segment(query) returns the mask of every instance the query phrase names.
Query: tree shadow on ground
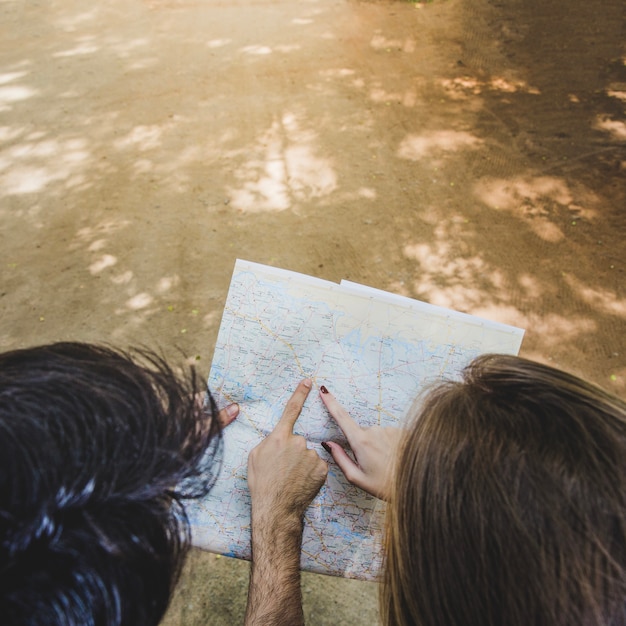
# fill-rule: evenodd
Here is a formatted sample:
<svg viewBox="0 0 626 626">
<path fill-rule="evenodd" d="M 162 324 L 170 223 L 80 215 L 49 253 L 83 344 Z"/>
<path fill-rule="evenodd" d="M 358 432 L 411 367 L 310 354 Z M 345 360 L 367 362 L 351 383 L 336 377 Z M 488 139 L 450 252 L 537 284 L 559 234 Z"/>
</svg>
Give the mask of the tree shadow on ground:
<svg viewBox="0 0 626 626">
<path fill-rule="evenodd" d="M 576 371 L 617 393 L 626 390 L 624 262 L 625 89 L 622 2 L 496 2 L 448 0 L 416 5 L 402 2 L 188 2 L 172 0 L 95 3 L 72 0 L 61 3 L 0 2 L 0 147 L 1 345 L 2 349 L 64 338 L 159 345 L 177 359 L 176 347 L 208 364 L 235 258 L 246 258 L 336 280 L 344 278 L 527 327 L 523 353 Z M 245 599 L 245 564 L 238 564 L 238 582 L 221 583 L 232 612 L 188 608 L 207 575 L 194 560 L 199 576 L 184 579 L 192 590 L 181 596 L 186 624 L 240 613 Z M 324 597 L 312 593 L 307 612 L 316 623 L 363 623 L 376 609 L 354 585 L 358 619 L 345 596 L 326 602 L 332 609 L 314 614 Z"/>
<path fill-rule="evenodd" d="M 618 210 L 624 204 L 624 69 L 619 2 L 490 4 L 486 0 L 468 5 L 450 1 L 417 6 L 404 4 L 253 3 L 245 10 L 256 29 L 242 27 L 242 3 L 218 7 L 219 21 L 207 6 L 178 2 L 149 2 L 139 5 L 39 7 L 36 15 L 16 3 L 5 3 L 0 98 L 3 116 L 0 174 L 5 262 L 3 283 L 4 345 L 62 335 L 182 344 L 190 354 L 213 342 L 234 257 L 240 256 L 338 280 L 344 277 L 527 327 L 526 354 L 572 368 L 603 384 L 624 390 L 623 217 Z"/>
</svg>

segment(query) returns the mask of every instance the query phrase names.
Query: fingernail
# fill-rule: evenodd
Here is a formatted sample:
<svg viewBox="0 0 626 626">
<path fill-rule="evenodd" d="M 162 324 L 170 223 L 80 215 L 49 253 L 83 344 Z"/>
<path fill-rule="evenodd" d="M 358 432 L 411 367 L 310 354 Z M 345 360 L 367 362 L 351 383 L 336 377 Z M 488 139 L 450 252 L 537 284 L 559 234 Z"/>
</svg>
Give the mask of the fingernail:
<svg viewBox="0 0 626 626">
<path fill-rule="evenodd" d="M 321 442 L 322 447 L 330 454 L 332 454 L 332 451 L 330 446 L 325 442 Z"/>
<path fill-rule="evenodd" d="M 320 390 L 323 394 L 327 394 L 328 392 L 327 388 L 323 385 L 320 386 Z"/>
<path fill-rule="evenodd" d="M 312 383 L 311 379 L 308 378 L 303 380 L 303 383 L 305 387 L 310 388 L 312 387 Z"/>
<path fill-rule="evenodd" d="M 226 411 L 227 415 L 231 418 L 235 418 L 239 413 L 239 405 L 236 403 L 232 403 L 226 407 Z"/>
</svg>

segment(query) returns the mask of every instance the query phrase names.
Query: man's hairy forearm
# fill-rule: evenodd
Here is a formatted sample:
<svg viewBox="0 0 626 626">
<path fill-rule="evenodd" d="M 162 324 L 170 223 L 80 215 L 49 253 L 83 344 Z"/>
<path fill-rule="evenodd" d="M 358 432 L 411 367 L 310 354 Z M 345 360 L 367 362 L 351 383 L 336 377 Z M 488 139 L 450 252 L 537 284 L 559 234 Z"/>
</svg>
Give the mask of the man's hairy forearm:
<svg viewBox="0 0 626 626">
<path fill-rule="evenodd" d="M 252 561 L 245 626 L 298 626 L 304 624 L 300 583 L 300 554 L 302 538 L 302 522 L 298 519 L 283 518 L 279 520 L 260 517 L 256 518 L 253 510 L 252 519 Z"/>
<path fill-rule="evenodd" d="M 304 622 L 301 601 L 300 576 L 300 553 L 302 541 L 304 513 L 326 479 L 328 467 L 315 451 L 308 448 L 304 437 L 293 433 L 294 426 L 312 386 L 311 379 L 305 379 L 299 385 L 287 404 L 282 416 L 271 433 L 251 451 L 248 460 L 248 482 L 251 497 L 252 565 L 245 624 L 249 626 L 302 626 Z"/>
</svg>

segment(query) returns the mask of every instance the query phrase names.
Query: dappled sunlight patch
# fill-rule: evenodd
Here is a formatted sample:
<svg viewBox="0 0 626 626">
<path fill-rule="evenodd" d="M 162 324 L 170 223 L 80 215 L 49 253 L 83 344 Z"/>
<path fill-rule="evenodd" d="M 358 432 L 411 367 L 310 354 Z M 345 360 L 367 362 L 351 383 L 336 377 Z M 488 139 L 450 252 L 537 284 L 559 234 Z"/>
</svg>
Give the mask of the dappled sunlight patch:
<svg viewBox="0 0 626 626">
<path fill-rule="evenodd" d="M 180 277 L 177 275 L 173 275 L 171 276 L 167 276 L 160 278 L 157 284 L 156 291 L 162 294 L 167 292 L 171 290 L 175 287 L 180 284 Z"/>
<path fill-rule="evenodd" d="M 117 258 L 114 256 L 109 254 L 105 254 L 101 256 L 89 266 L 89 270 L 92 275 L 98 274 L 104 270 L 117 264 Z"/>
<path fill-rule="evenodd" d="M 129 284 L 132 280 L 134 278 L 134 274 L 131 270 L 127 270 L 117 275 L 111 277 L 110 279 L 112 283 L 118 285 L 122 285 Z"/>
<path fill-rule="evenodd" d="M 220 323 L 221 317 L 221 310 L 219 311 L 212 311 L 203 316 L 203 325 L 208 328 L 215 326 Z"/>
<path fill-rule="evenodd" d="M 63 158 L 66 162 L 79 161 L 84 161 L 89 155 L 85 148 L 87 147 L 87 142 L 83 139 L 69 139 L 62 142 L 51 140 L 35 142 L 25 142 L 17 145 L 10 149 L 8 153 L 11 158 L 16 160 L 28 157 L 42 158 L 42 159 L 50 157 Z"/>
<path fill-rule="evenodd" d="M 153 296 L 145 292 L 141 292 L 133 296 L 126 301 L 126 307 L 132 310 L 137 310 L 144 309 L 150 305 L 154 300 Z"/>
<path fill-rule="evenodd" d="M 615 120 L 603 115 L 599 115 L 596 119 L 593 127 L 607 133 L 615 140 L 622 141 L 626 140 L 626 123 L 621 120 Z"/>
<path fill-rule="evenodd" d="M 440 82 L 449 97 L 456 99 L 460 97 L 465 97 L 469 94 L 474 95 L 480 94 L 483 88 L 483 83 L 472 77 L 458 77 L 453 79 L 442 79 Z"/>
<path fill-rule="evenodd" d="M 529 225 L 532 231 L 541 239 L 549 243 L 557 243 L 565 239 L 565 234 L 559 227 L 544 216 L 535 216 L 529 221 Z"/>
<path fill-rule="evenodd" d="M 81 93 L 78 89 L 69 89 L 58 94 L 59 99 L 71 99 L 80 98 L 82 94 Z"/>
<path fill-rule="evenodd" d="M 77 43 L 74 47 L 52 54 L 53 58 L 61 58 L 77 56 L 91 54 L 98 52 L 101 48 L 92 41 L 88 40 Z"/>
<path fill-rule="evenodd" d="M 32 142 L 37 141 L 45 137 L 48 133 L 44 131 L 34 131 L 30 133 L 25 137 L 26 141 L 30 141 Z"/>
<path fill-rule="evenodd" d="M 499 91 L 505 93 L 514 93 L 518 92 L 527 93 L 535 95 L 540 95 L 540 91 L 538 88 L 530 86 L 524 81 L 516 79 L 507 79 L 503 77 L 494 77 L 487 83 L 492 90 Z"/>
<path fill-rule="evenodd" d="M 606 92 L 608 96 L 618 99 L 625 103 L 626 103 L 626 83 L 613 83 L 607 88 Z"/>
<path fill-rule="evenodd" d="M 246 212 L 269 211 L 280 211 L 288 209 L 291 205 L 288 192 L 284 159 L 281 157 L 269 158 L 262 162 L 249 162 L 246 166 L 247 173 L 257 168 L 257 177 L 244 183 L 243 187 L 239 189 L 233 189 L 229 192 L 231 203 L 234 207 Z M 263 171 L 258 171 L 261 167 Z"/>
<path fill-rule="evenodd" d="M 544 295 L 546 289 L 544 285 L 542 285 L 538 279 L 530 274 L 526 273 L 519 274 L 516 279 L 519 287 L 528 299 L 537 299 Z"/>
<path fill-rule="evenodd" d="M 118 256 L 104 252 L 109 242 L 109 237 L 130 224 L 129 220 L 106 220 L 96 225 L 82 228 L 76 233 L 75 240 L 70 244 L 69 249 L 74 250 L 85 247 L 90 254 L 92 260 L 87 269 L 91 275 L 96 276 L 109 269 L 118 265 Z M 133 279 L 133 273 L 128 271 L 110 277 L 111 282 L 118 285 L 128 284 Z"/>
<path fill-rule="evenodd" d="M 615 291 L 599 287 L 591 287 L 586 285 L 572 274 L 568 273 L 564 273 L 564 277 L 566 282 L 575 293 L 578 298 L 597 309 L 607 314 L 619 316 L 626 319 L 626 299 L 618 297 Z"/>
<path fill-rule="evenodd" d="M 373 102 L 380 103 L 389 104 L 393 102 L 402 104 L 411 107 L 415 105 L 416 99 L 416 95 L 414 90 L 391 92 L 386 90 L 381 87 L 374 87 L 370 89 L 369 97 Z"/>
<path fill-rule="evenodd" d="M 500 76 L 495 76 L 485 80 L 480 80 L 474 77 L 466 76 L 462 76 L 451 79 L 445 78 L 438 81 L 451 99 L 459 99 L 464 98 L 470 95 L 479 95 L 484 92 L 497 92 L 506 94 L 521 93 L 525 93 L 535 95 L 540 95 L 541 91 L 537 88 L 530 85 L 525 81 L 517 78 Z"/>
<path fill-rule="evenodd" d="M 104 239 L 97 239 L 90 244 L 87 249 L 91 252 L 96 252 L 102 249 L 106 246 L 106 240 Z"/>
<path fill-rule="evenodd" d="M 242 53 L 255 56 L 264 56 L 272 54 L 274 52 L 287 53 L 300 50 L 301 46 L 298 44 L 279 44 L 273 47 L 258 44 L 243 47 L 239 51 Z"/>
<path fill-rule="evenodd" d="M 496 210 L 506 210 L 521 218 L 540 239 L 549 243 L 557 243 L 565 239 L 565 233 L 556 221 L 564 218 L 593 219 L 596 213 L 593 209 L 574 204 L 574 195 L 563 178 L 548 176 L 520 176 L 508 179 L 487 177 L 480 180 L 474 185 L 474 192 L 485 205 Z M 568 210 L 568 214 L 560 214 L 558 208 Z"/>
<path fill-rule="evenodd" d="M 270 211 L 280 211 L 291 208 L 293 202 L 318 198 L 332 193 L 337 187 L 336 174 L 329 161 L 316 154 L 315 145 L 317 141 L 317 135 L 314 131 L 303 128 L 296 115 L 288 112 L 272 123 L 269 129 L 260 136 L 255 147 L 249 151 L 257 155 L 235 171 L 235 177 L 242 181 L 241 187 L 230 187 L 229 194 L 231 203 L 234 208 L 247 212 Z"/>
<path fill-rule="evenodd" d="M 100 10 L 98 7 L 94 7 L 93 9 L 70 15 L 67 15 L 56 19 L 55 23 L 58 28 L 67 32 L 72 32 L 81 26 L 83 26 L 87 23 L 92 22 L 100 17 Z"/>
<path fill-rule="evenodd" d="M 22 85 L 11 85 L 7 86 L 0 86 L 0 112 L 5 112 L 12 109 L 12 104 L 14 103 L 23 101 L 38 95 L 38 91 L 30 87 Z"/>
<path fill-rule="evenodd" d="M 413 297 L 409 290 L 407 285 L 404 280 L 393 280 L 384 288 L 391 293 L 411 298 Z"/>
<path fill-rule="evenodd" d="M 579 219 L 592 220 L 597 217 L 597 212 L 593 206 L 598 201 L 593 193 L 585 190 L 581 191 L 578 200 L 586 202 L 586 207 L 574 202 L 574 194 L 564 179 L 551 176 L 533 176 L 527 175 L 507 179 L 488 177 L 479 180 L 474 187 L 474 193 L 487 206 L 496 210 L 506 210 L 524 221 L 537 237 L 549 243 L 558 243 L 567 238 L 562 226 L 557 223 L 566 220 L 574 226 Z"/>
<path fill-rule="evenodd" d="M 413 261 L 417 261 L 421 267 L 445 267 L 442 263 L 448 256 L 450 252 L 450 244 L 444 241 L 438 241 L 435 243 L 425 243 L 409 244 L 404 247 L 403 251 L 405 257 Z"/>
<path fill-rule="evenodd" d="M 228 45 L 234 41 L 230 38 L 219 38 L 217 39 L 209 40 L 206 44 L 208 48 L 215 49 L 220 48 Z"/>
<path fill-rule="evenodd" d="M 12 72 L 0 73 L 0 85 L 4 85 L 17 79 L 22 78 L 29 73 L 25 71 L 18 71 L 16 72 Z"/>
<path fill-rule="evenodd" d="M 362 187 L 355 190 L 342 189 L 341 191 L 337 191 L 327 205 L 331 204 L 337 206 L 344 205 L 347 203 L 356 202 L 358 203 L 354 210 L 365 209 L 372 206 L 365 201 L 374 201 L 379 197 L 377 190 L 366 187 Z M 362 223 L 367 224 L 371 223 L 371 220 L 363 220 Z"/>
<path fill-rule="evenodd" d="M 179 154 L 176 161 L 171 167 L 172 172 L 178 170 L 181 164 L 185 164 L 186 165 L 203 160 L 204 153 L 202 147 L 199 145 L 187 145 Z"/>
<path fill-rule="evenodd" d="M 219 132 L 217 144 L 219 145 L 229 143 L 237 140 L 239 136 L 238 130 L 234 128 L 227 128 Z"/>
<path fill-rule="evenodd" d="M 331 201 L 335 206 L 343 205 L 349 202 L 358 202 L 358 208 L 365 208 L 369 205 L 362 201 L 375 201 L 378 197 L 378 193 L 376 189 L 368 187 L 361 187 L 355 190 L 351 190 L 343 189 L 334 194 Z M 369 221 L 365 221 L 362 223 L 370 223 Z"/>
<path fill-rule="evenodd" d="M 553 285 L 545 285 L 530 272 L 509 275 L 506 269 L 493 264 L 481 254 L 464 254 L 459 245 L 466 223 L 461 215 L 437 222 L 427 242 L 416 242 L 404 246 L 403 255 L 414 264 L 413 274 L 414 280 L 404 287 L 404 282 L 394 288 L 409 292 L 418 298 L 436 305 L 473 314 L 497 321 L 528 329 L 531 325 L 528 314 L 514 303 L 508 294 L 515 293 L 517 301 L 526 302 L 536 300 L 553 291 Z"/>
<path fill-rule="evenodd" d="M 14 140 L 18 138 L 25 133 L 25 127 L 13 126 L 0 126 L 0 142 L 9 142 Z"/>
<path fill-rule="evenodd" d="M 357 196 L 361 198 L 369 199 L 373 200 L 377 198 L 377 191 L 373 188 L 366 187 L 362 187 L 357 190 Z"/>
<path fill-rule="evenodd" d="M 468 257 L 460 256 L 457 249 L 453 248 L 455 225 L 449 222 L 443 222 L 436 227 L 432 241 L 428 243 L 407 244 L 403 250 L 404 256 L 417 264 L 415 288 L 416 293 L 426 294 L 430 303 L 466 311 L 484 302 L 485 289 L 496 291 L 507 289 L 507 282 L 503 273 L 496 268 L 492 267 L 479 255 Z M 476 287 L 480 284 L 481 288 Z"/>
<path fill-rule="evenodd" d="M 337 187 L 336 175 L 326 159 L 321 158 L 312 153 L 311 146 L 301 145 L 292 145 L 286 149 L 285 155 L 291 190 L 297 199 L 302 200 L 324 196 L 329 194 Z"/>
<path fill-rule="evenodd" d="M 532 325 L 533 333 L 541 337 L 542 342 L 547 348 L 560 347 L 564 341 L 574 341 L 578 338 L 597 331 L 598 326 L 596 321 L 586 316 L 572 314 L 562 315 L 554 313 L 549 313 L 542 315 L 532 315 Z"/>
<path fill-rule="evenodd" d="M 279 45 L 281 44 L 277 45 L 273 48 L 273 49 L 278 52 L 285 53 L 293 52 L 301 49 L 301 45 L 297 44 L 285 44 Z"/>
<path fill-rule="evenodd" d="M 520 176 L 512 178 L 502 178 L 484 177 L 475 184 L 474 190 L 477 196 L 488 206 L 495 209 L 515 209 L 522 205 L 531 205 L 547 200 L 568 207 L 573 201 L 573 195 L 567 184 L 562 178 L 550 176 Z M 586 217 L 591 217 L 591 212 L 587 212 Z"/>
<path fill-rule="evenodd" d="M 12 160 L 8 158 L 6 154 L 3 156 L 0 155 L 0 171 L 2 171 L 10 168 L 13 164 Z"/>
<path fill-rule="evenodd" d="M 528 330 L 531 326 L 528 316 L 512 305 L 493 302 L 482 306 L 480 305 L 471 307 L 469 311 L 472 315 L 499 322 L 512 325 L 523 329 Z"/>
<path fill-rule="evenodd" d="M 484 299 L 484 294 L 480 289 L 476 288 L 456 282 L 452 285 L 441 286 L 434 277 L 422 276 L 415 284 L 416 291 L 419 295 L 419 299 L 426 301 L 432 304 L 464 312 L 471 312 L 474 305 L 479 301 Z"/>
<path fill-rule="evenodd" d="M 334 78 L 343 78 L 348 76 L 352 76 L 356 73 L 353 69 L 345 68 L 332 68 L 325 70 L 320 70 L 319 75 L 323 77 Z"/>
<path fill-rule="evenodd" d="M 453 245 L 455 229 L 451 223 L 440 224 L 430 243 L 414 243 L 404 247 L 404 256 L 416 264 L 411 292 L 421 299 L 436 305 L 470 313 L 478 316 L 532 330 L 533 335 L 541 338 L 542 345 L 547 349 L 558 349 L 566 342 L 572 342 L 598 331 L 598 324 L 590 315 L 580 314 L 524 311 L 511 302 L 510 294 L 515 293 L 521 302 L 536 301 L 557 289 L 553 283 L 544 284 L 528 271 L 512 278 L 479 255 L 460 257 L 457 248 Z M 626 316 L 626 302 L 617 298 L 615 294 L 607 290 L 591 288 L 569 280 L 577 299 L 602 312 Z M 400 293 L 406 293 L 407 289 L 400 283 L 393 288 Z"/>
<path fill-rule="evenodd" d="M 85 227 L 78 230 L 76 236 L 79 241 L 83 242 L 88 241 L 92 241 L 97 238 L 107 235 L 111 235 L 126 227 L 131 224 L 130 220 L 105 220 L 94 226 Z"/>
<path fill-rule="evenodd" d="M 162 137 L 164 130 L 161 126 L 155 125 L 145 126 L 147 125 L 140 125 L 133 128 L 126 136 L 119 139 L 114 142 L 114 146 L 119 150 L 131 148 L 141 150 L 148 150 L 160 147 L 162 143 Z"/>
<path fill-rule="evenodd" d="M 133 314 L 132 320 L 138 323 L 142 322 L 158 310 L 160 297 L 170 293 L 178 287 L 181 281 L 179 275 L 175 274 L 161 276 L 152 289 L 138 290 L 135 274 L 131 269 L 119 268 L 120 260 L 116 255 L 105 252 L 106 247 L 111 244 L 111 236 L 131 222 L 125 221 L 115 221 L 111 220 L 102 222 L 94 227 L 84 228 L 77 232 L 76 240 L 69 248 L 73 249 L 85 247 L 92 257 L 92 261 L 88 267 L 89 272 L 94 276 L 100 277 L 99 275 L 113 268 L 118 269 L 117 273 L 109 271 L 107 277 L 111 284 L 116 286 L 120 291 L 120 298 L 125 299 L 123 307 L 115 309 L 116 315 L 124 315 Z"/>
<path fill-rule="evenodd" d="M 107 47 L 114 51 L 120 58 L 128 58 L 131 54 L 135 54 L 140 49 L 150 45 L 150 39 L 137 37 L 132 39 L 107 39 L 106 42 Z"/>
<path fill-rule="evenodd" d="M 11 170 L 0 178 L 0 197 L 3 195 L 19 195 L 40 192 L 49 184 L 61 180 L 66 177 L 62 172 L 54 171 L 44 167 L 26 166 L 14 165 Z"/>
<path fill-rule="evenodd" d="M 138 176 L 149 173 L 154 170 L 154 164 L 151 160 L 147 159 L 137 159 L 132 165 L 132 171 L 134 176 Z"/>
<path fill-rule="evenodd" d="M 271 47 L 258 44 L 246 46 L 240 49 L 240 52 L 251 55 L 267 55 L 272 53 L 272 49 Z"/>
<path fill-rule="evenodd" d="M 478 149 L 484 142 L 470 133 L 465 131 L 445 130 L 439 131 L 431 131 L 421 134 L 411 134 L 404 138 L 400 144 L 397 154 L 401 158 L 416 161 L 433 155 L 442 152 L 455 152 L 468 149 Z"/>
<path fill-rule="evenodd" d="M 387 51 L 396 50 L 400 50 L 406 52 L 414 52 L 416 48 L 416 43 L 414 39 L 410 37 L 402 38 L 388 38 L 377 32 L 370 41 L 370 47 L 376 50 L 383 50 Z"/>
<path fill-rule="evenodd" d="M 75 187 L 83 182 L 82 172 L 84 164 L 90 156 L 85 139 L 70 139 L 65 141 L 52 140 L 36 141 L 26 141 L 10 146 L 0 154 L 0 171 L 7 170 L 4 175 L 0 176 L 0 195 L 16 195 L 40 192 L 51 183 L 64 181 Z M 46 165 L 37 165 L 40 160 Z"/>
<path fill-rule="evenodd" d="M 156 66 L 160 60 L 156 57 L 149 57 L 142 59 L 136 59 L 131 62 L 126 66 L 128 71 L 138 71 L 150 68 Z"/>
</svg>

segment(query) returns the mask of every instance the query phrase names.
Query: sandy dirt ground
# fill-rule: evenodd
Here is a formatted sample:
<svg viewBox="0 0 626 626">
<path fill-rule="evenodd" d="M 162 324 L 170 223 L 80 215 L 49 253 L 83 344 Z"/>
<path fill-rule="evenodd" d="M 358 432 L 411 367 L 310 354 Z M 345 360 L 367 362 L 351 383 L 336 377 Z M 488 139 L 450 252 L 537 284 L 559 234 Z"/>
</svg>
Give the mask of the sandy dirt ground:
<svg viewBox="0 0 626 626">
<path fill-rule="evenodd" d="M 0 349 L 7 349 L 62 339 L 148 345 L 181 362 L 181 351 L 207 374 L 234 260 L 238 257 L 336 280 L 345 278 L 527 328 L 522 354 L 578 373 L 622 396 L 626 393 L 626 215 L 626 61 L 623 0 L 435 0 L 427 4 L 344 0 L 133 0 L 0 0 Z M 169 626 L 242 623 L 249 565 L 197 551 L 191 557 L 166 622 Z M 376 624 L 377 585 L 305 574 L 302 590 L 308 624 Z"/>
</svg>

